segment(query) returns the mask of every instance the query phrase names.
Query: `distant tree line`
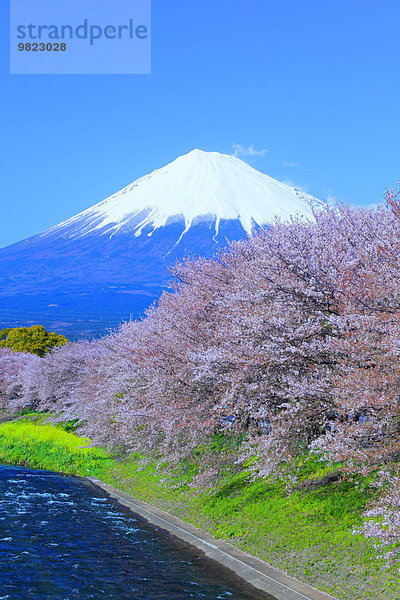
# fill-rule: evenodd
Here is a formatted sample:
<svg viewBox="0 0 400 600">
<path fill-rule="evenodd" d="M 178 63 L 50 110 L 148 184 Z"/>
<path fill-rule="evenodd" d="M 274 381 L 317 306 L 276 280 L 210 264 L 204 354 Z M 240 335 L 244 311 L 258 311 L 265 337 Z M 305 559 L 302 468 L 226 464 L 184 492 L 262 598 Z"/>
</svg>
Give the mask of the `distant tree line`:
<svg viewBox="0 0 400 600">
<path fill-rule="evenodd" d="M 42 357 L 48 352 L 54 348 L 62 345 L 68 342 L 67 338 L 62 335 L 52 332 L 48 333 L 44 327 L 40 325 L 36 325 L 28 327 L 7 328 L 0 330 L 0 348 L 9 348 L 15 351 L 32 353 Z"/>
</svg>

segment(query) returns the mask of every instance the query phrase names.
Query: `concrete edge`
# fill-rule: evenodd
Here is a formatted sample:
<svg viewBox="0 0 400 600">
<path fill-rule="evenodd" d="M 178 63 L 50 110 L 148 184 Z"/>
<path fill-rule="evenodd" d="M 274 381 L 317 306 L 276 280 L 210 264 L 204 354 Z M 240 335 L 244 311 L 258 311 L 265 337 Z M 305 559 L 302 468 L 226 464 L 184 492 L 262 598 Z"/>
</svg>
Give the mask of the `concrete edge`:
<svg viewBox="0 0 400 600">
<path fill-rule="evenodd" d="M 152 524 L 164 530 L 200 550 L 208 557 L 232 571 L 239 577 L 254 587 L 273 596 L 277 600 L 337 600 L 331 596 L 284 574 L 264 561 L 246 554 L 226 542 L 219 540 L 159 508 L 131 496 L 93 477 L 86 477 L 90 482 L 101 488 L 120 503 Z"/>
</svg>

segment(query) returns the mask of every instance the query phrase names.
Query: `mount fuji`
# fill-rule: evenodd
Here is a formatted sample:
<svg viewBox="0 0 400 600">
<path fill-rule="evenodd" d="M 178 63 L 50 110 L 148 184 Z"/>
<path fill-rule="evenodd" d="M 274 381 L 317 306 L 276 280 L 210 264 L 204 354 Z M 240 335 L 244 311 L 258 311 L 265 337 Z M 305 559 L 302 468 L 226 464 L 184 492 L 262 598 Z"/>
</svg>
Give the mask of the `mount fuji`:
<svg viewBox="0 0 400 600">
<path fill-rule="evenodd" d="M 237 240 L 252 234 L 255 229 L 266 226 L 277 217 L 284 219 L 296 214 L 312 220 L 312 207 L 323 204 L 312 196 L 263 174 L 234 156 L 193 150 L 164 167 L 142 177 L 105 200 L 40 234 L 0 250 L 0 328 L 39 323 L 71 338 L 96 336 L 132 317 L 137 318 L 159 295 L 170 279 L 168 266 L 187 255 L 211 256 L 229 240 Z"/>
</svg>

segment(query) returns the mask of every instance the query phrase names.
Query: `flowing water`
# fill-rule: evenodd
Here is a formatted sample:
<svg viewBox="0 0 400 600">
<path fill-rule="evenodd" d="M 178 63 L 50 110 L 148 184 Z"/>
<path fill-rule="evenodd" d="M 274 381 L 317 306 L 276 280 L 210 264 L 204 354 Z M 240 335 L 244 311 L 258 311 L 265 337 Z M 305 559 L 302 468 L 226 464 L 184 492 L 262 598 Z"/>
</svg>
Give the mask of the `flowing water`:
<svg viewBox="0 0 400 600">
<path fill-rule="evenodd" d="M 150 525 L 140 517 L 127 511 L 106 495 L 102 490 L 79 478 L 62 476 L 54 473 L 4 465 L 0 465 L 0 600 L 183 600 L 194 599 L 217 600 L 250 600 L 271 598 L 248 587 L 224 569 L 166 533 Z"/>
</svg>

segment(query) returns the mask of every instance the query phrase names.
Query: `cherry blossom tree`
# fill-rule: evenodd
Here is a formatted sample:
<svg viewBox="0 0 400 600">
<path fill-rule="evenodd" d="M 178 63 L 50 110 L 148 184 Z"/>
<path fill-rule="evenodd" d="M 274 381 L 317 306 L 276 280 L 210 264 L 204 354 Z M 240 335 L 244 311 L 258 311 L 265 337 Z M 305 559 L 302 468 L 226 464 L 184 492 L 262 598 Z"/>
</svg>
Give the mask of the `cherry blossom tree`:
<svg viewBox="0 0 400 600">
<path fill-rule="evenodd" d="M 26 353 L 17 352 L 4 348 L 0 348 L 0 408 L 4 414 L 14 415 L 28 404 L 24 390 L 25 381 L 29 372 L 35 372 L 40 360 L 38 356 Z"/>
<path fill-rule="evenodd" d="M 197 445 L 216 433 L 228 432 L 245 438 L 239 454 L 231 460 L 243 460 L 251 454 L 258 457 L 253 467 L 257 476 L 268 476 L 295 465 L 296 458 L 311 450 L 326 460 L 341 462 L 344 476 L 374 474 L 373 483 L 382 490 L 378 500 L 368 508 L 363 532 L 384 545 L 400 538 L 399 474 L 400 434 L 400 198 L 391 190 L 384 205 L 371 210 L 340 205 L 319 210 L 309 223 L 296 218 L 284 223 L 279 221 L 247 240 L 230 244 L 211 259 L 188 259 L 171 269 L 175 280 L 142 320 L 123 324 L 118 330 L 98 340 L 67 344 L 38 359 L 4 349 L 0 355 L 0 390 L 2 406 L 13 412 L 18 406 L 35 405 L 61 418 L 79 418 L 85 433 L 97 443 L 176 461 L 190 455 Z"/>
</svg>

